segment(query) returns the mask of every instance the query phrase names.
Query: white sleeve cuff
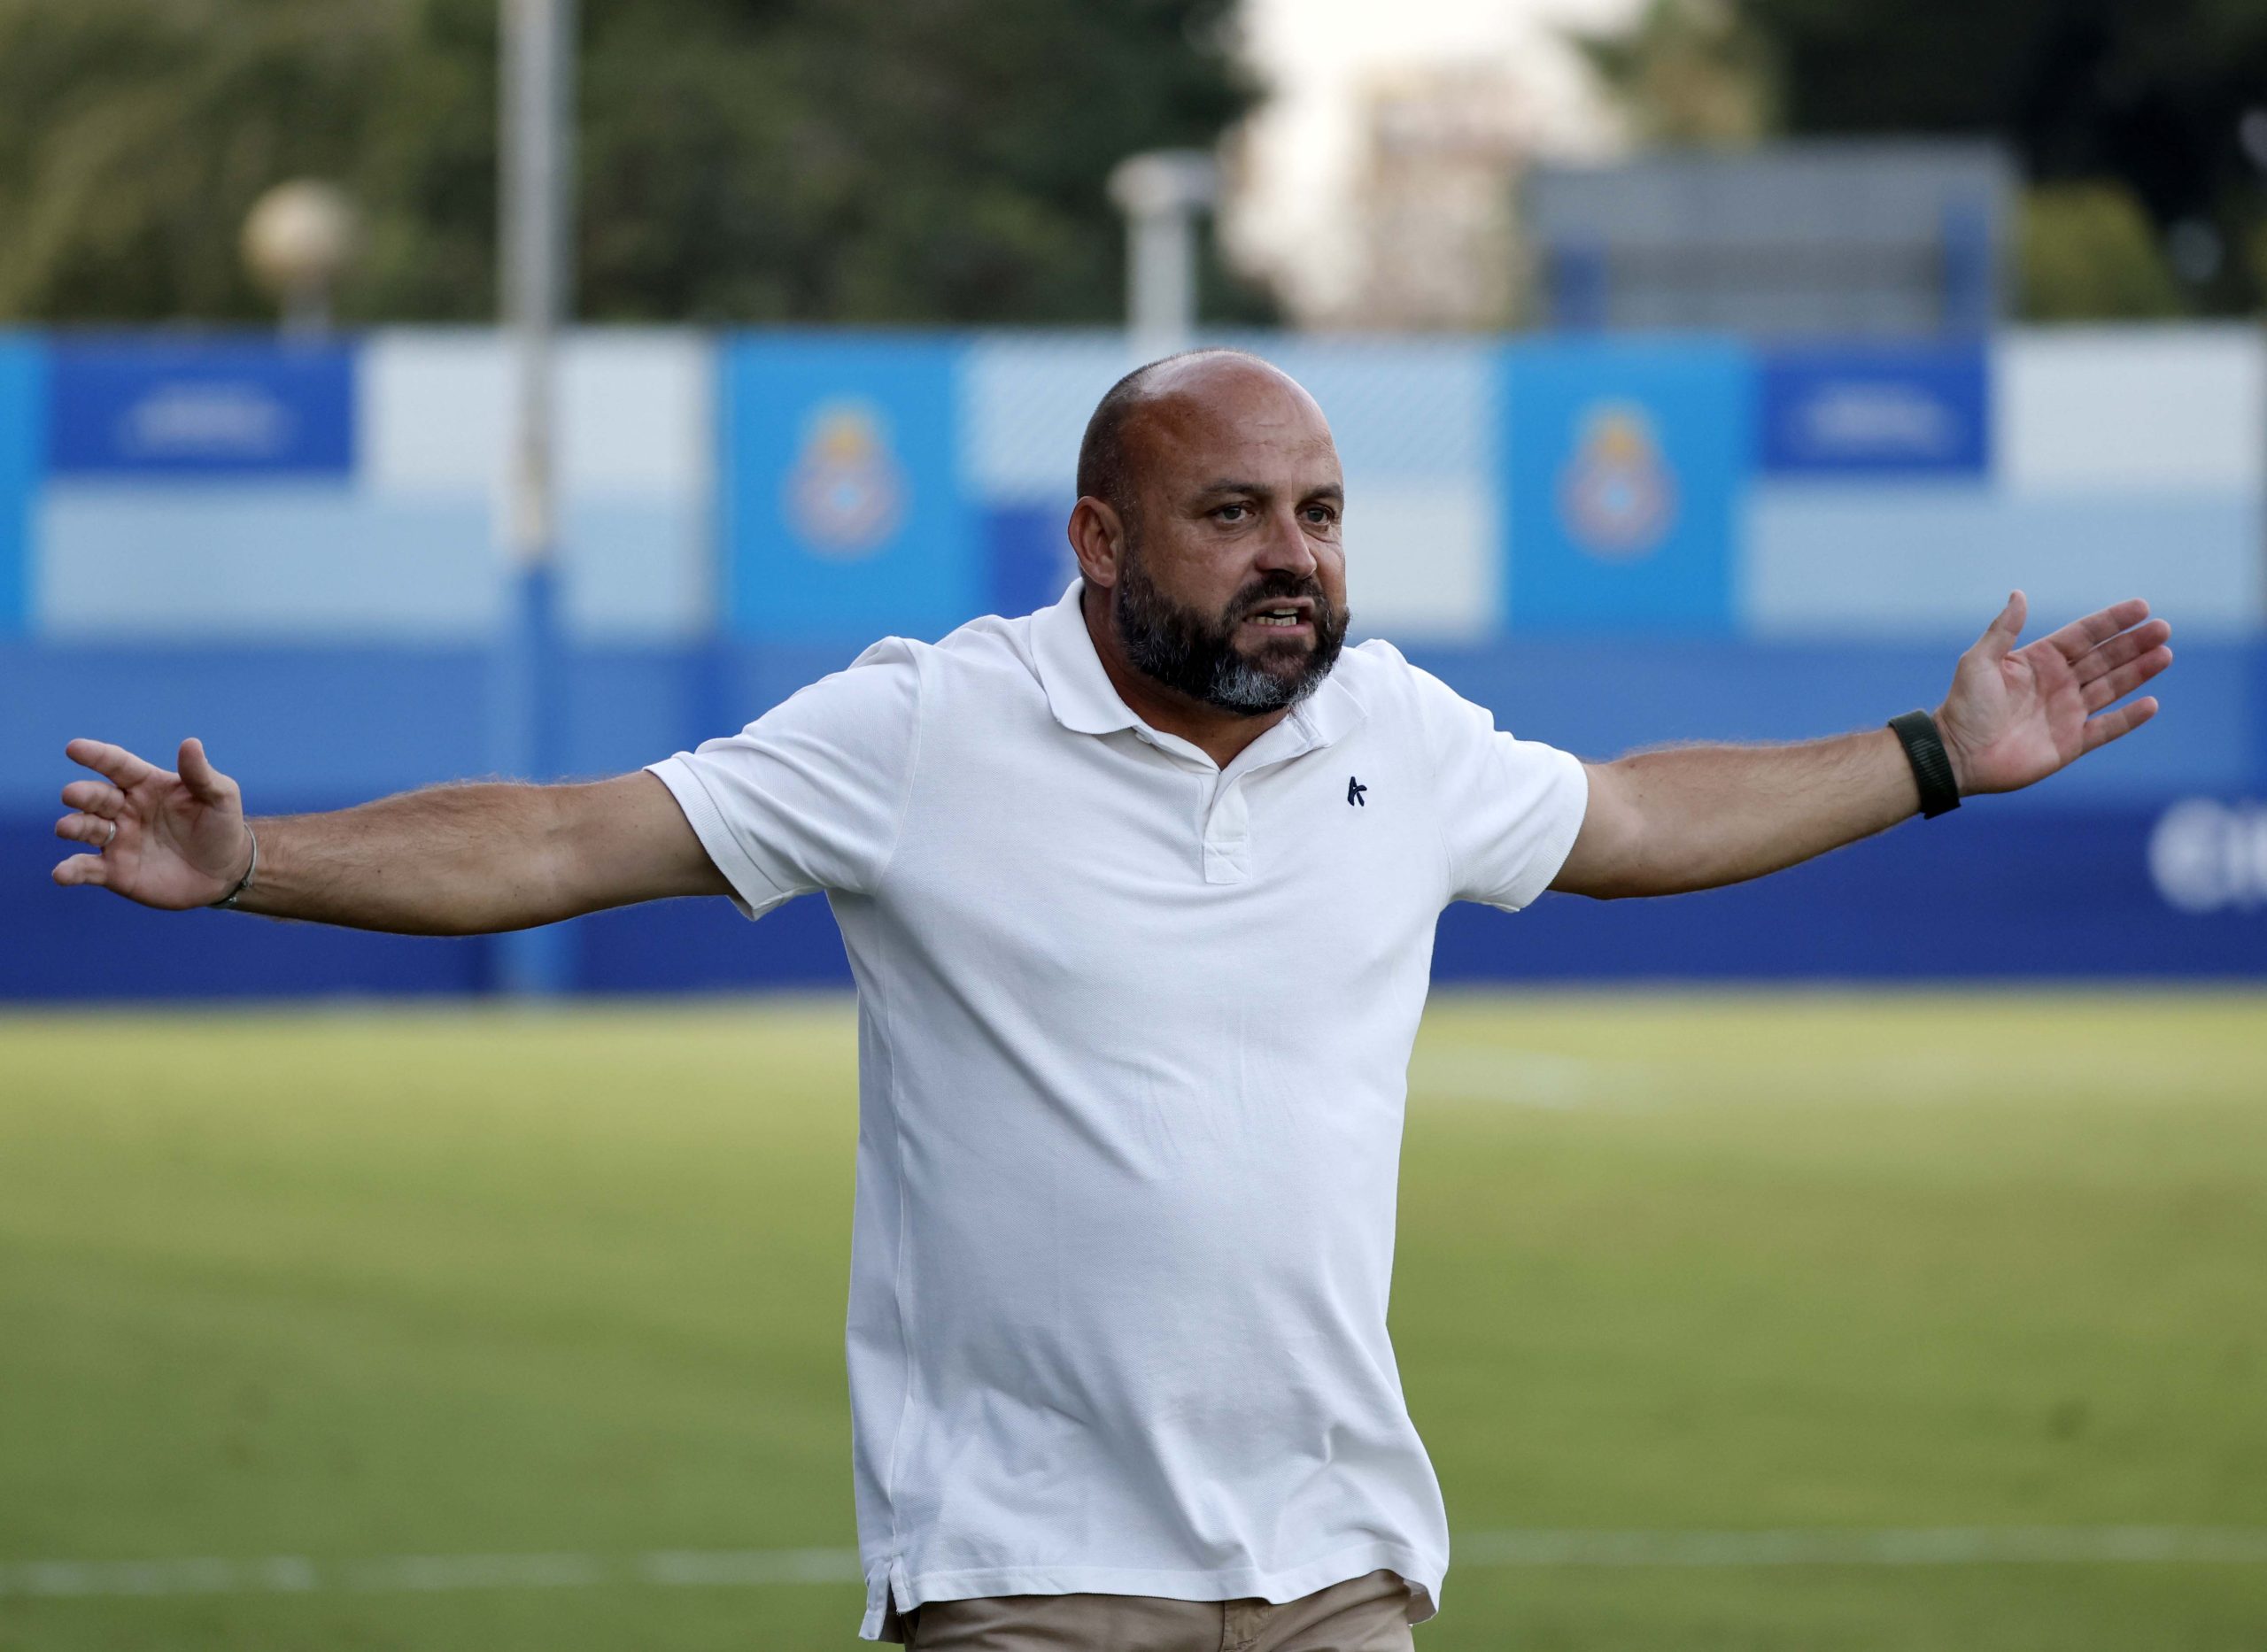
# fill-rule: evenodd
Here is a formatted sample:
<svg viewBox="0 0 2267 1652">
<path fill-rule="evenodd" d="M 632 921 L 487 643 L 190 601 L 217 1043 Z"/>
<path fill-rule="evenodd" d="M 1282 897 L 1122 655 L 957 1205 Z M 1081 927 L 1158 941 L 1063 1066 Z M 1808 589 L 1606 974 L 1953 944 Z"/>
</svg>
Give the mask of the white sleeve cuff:
<svg viewBox="0 0 2267 1652">
<path fill-rule="evenodd" d="M 756 861 L 731 830 L 697 770 L 679 754 L 646 766 L 669 790 L 712 861 L 732 886 L 732 902 L 747 918 L 754 920 L 792 898 L 796 891 L 783 888 Z"/>
<path fill-rule="evenodd" d="M 1486 903 L 1510 913 L 1523 909 L 1547 891 L 1570 855 L 1588 812 L 1589 784 L 1587 770 L 1580 759 L 1568 753 L 1553 749 L 1550 754 L 1559 773 L 1554 776 L 1544 807 L 1551 814 L 1515 884 L 1501 900 Z"/>
</svg>

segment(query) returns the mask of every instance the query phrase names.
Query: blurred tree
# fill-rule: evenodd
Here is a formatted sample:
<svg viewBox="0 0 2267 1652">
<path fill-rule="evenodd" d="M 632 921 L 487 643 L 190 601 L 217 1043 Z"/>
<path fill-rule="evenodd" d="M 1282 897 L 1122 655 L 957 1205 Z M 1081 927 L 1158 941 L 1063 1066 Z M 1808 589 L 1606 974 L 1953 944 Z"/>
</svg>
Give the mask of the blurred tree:
<svg viewBox="0 0 2267 1652">
<path fill-rule="evenodd" d="M 2082 182 L 2035 186 L 2024 197 L 2020 241 L 2020 313 L 2027 320 L 2052 321 L 2093 319 L 2147 319 L 2178 315 L 2187 306 L 2147 217 L 2128 189 L 2111 182 Z"/>
<path fill-rule="evenodd" d="M 2267 4 L 2249 0 L 1970 0 L 1957 5 L 1914 6 L 1905 0 L 1742 0 L 1745 12 L 1772 42 L 1781 65 L 1784 124 L 1795 134 L 1932 133 L 1998 135 L 2012 144 L 2034 182 L 2112 180 L 2129 190 L 2168 246 L 2194 303 L 2219 313 L 2255 307 L 2267 291 L 2247 250 L 2267 219 L 2267 181 L 2238 136 L 2246 113 L 2267 109 Z"/>
<path fill-rule="evenodd" d="M 1103 184 L 1115 161 L 1143 147 L 1211 145 L 1252 99 L 1226 46 L 1234 0 L 582 0 L 576 309 L 585 319 L 904 322 L 1113 320 L 1122 311 L 1123 235 Z M 494 300 L 496 0 L 0 0 L 0 315 L 51 320 L 252 319 L 268 313 L 236 259 L 242 218 L 262 189 L 287 176 L 329 177 L 349 189 L 365 213 L 366 252 L 338 296 L 348 320 L 487 318 Z M 1265 313 L 1265 300 L 1212 273 L 1231 320 Z"/>
<path fill-rule="evenodd" d="M 1770 56 L 1760 32 L 1726 0 L 1651 0 L 1631 27 L 1612 34 L 1572 37 L 1628 118 L 1638 140 L 1648 144 L 1737 146 L 1757 143 L 1774 125 L 1776 96 Z"/>
<path fill-rule="evenodd" d="M 383 10 L 272 4 L 127 4 L 122 0 L 0 0 L 0 314 L 19 317 L 228 316 L 265 312 L 239 264 L 237 236 L 246 211 L 265 187 L 290 176 L 352 174 L 350 111 L 369 102 L 368 76 L 386 77 L 396 43 Z"/>
</svg>

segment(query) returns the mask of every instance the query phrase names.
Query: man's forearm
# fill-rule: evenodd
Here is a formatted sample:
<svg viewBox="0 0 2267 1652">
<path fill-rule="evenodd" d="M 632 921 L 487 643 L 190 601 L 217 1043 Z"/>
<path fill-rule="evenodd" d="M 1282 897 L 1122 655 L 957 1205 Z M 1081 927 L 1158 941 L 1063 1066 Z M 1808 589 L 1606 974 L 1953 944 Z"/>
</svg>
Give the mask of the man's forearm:
<svg viewBox="0 0 2267 1652">
<path fill-rule="evenodd" d="M 1585 885 L 1581 867 L 1561 886 L 1608 896 L 1669 894 L 1740 882 L 1776 871 L 1886 829 L 1915 813 L 1920 797 L 1912 768 L 1896 733 L 1884 729 L 1784 746 L 1700 745 L 1637 753 L 1592 771 L 1594 807 L 1616 810 L 1628 823 L 1618 853 Z"/>
<path fill-rule="evenodd" d="M 568 798 L 576 788 L 503 784 L 437 786 L 335 813 L 259 818 L 249 822 L 259 843 L 257 873 L 239 900 L 240 911 L 400 933 L 455 935 L 531 927 L 588 909 L 562 872 L 560 848 Z"/>
</svg>

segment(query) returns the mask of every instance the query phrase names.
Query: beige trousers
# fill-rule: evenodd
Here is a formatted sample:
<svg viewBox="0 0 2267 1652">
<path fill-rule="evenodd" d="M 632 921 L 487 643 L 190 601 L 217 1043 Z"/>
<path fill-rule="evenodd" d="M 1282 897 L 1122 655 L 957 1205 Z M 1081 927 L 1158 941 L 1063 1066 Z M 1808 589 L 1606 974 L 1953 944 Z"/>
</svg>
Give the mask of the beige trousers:
<svg viewBox="0 0 2267 1652">
<path fill-rule="evenodd" d="M 1186 1602 L 1156 1597 L 1091 1594 L 1003 1596 L 926 1603 L 908 1616 L 907 1645 L 936 1652 L 1409 1652 L 1413 1643 L 1405 1615 L 1410 1592 L 1399 1575 L 1381 1570 L 1279 1605 L 1258 1600 Z"/>
</svg>

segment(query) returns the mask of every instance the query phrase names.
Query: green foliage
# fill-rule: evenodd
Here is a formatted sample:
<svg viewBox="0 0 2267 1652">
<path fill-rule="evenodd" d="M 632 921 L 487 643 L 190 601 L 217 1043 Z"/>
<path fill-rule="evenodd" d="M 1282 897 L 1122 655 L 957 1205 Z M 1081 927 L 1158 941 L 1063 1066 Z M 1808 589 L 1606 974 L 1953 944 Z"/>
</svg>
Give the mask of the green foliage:
<svg viewBox="0 0 2267 1652">
<path fill-rule="evenodd" d="M 1768 46 L 1760 32 L 1724 0 L 1652 0 L 1624 33 L 1575 36 L 1574 41 L 1622 108 L 1641 143 L 1671 145 L 1737 146 L 1758 143 L 1775 124 L 1776 84 Z"/>
<path fill-rule="evenodd" d="M 1799 135 L 1934 133 L 1999 136 L 2012 146 L 2031 180 L 2046 184 L 2112 180 L 2132 192 L 2160 234 L 2184 221 L 2209 227 L 2232 253 L 2196 280 L 2188 298 L 2205 310 L 2230 313 L 2256 307 L 2267 289 L 2244 250 L 2267 216 L 2267 179 L 2245 156 L 2236 133 L 2246 111 L 2267 107 L 2267 6 L 2248 0 L 1971 0 L 1954 5 L 1912 5 L 1908 0 L 1741 0 L 1745 12 L 1772 40 L 1782 67 L 1786 127 Z"/>
<path fill-rule="evenodd" d="M 262 307 L 241 269 L 236 240 L 246 210 L 266 186 L 291 175 L 352 176 L 353 110 L 394 78 L 399 40 L 393 10 L 383 4 L 328 8 L 263 0 L 180 0 L 166 4 L 120 0 L 0 0 L 0 316 L 27 319 L 249 315 Z"/>
<path fill-rule="evenodd" d="M 2023 203 L 2020 251 L 2021 313 L 2027 320 L 2045 321 L 2163 318 L 2181 315 L 2186 308 L 2179 286 L 2163 255 L 2152 226 L 2129 190 L 2113 182 L 2043 185 L 2028 191 Z"/>
<path fill-rule="evenodd" d="M 1210 146 L 1250 101 L 1224 44 L 1231 0 L 584 0 L 579 84 L 577 309 L 585 319 L 904 322 L 1110 320 L 1121 308 L 1123 238 L 1103 181 L 1125 153 L 1163 145 Z M 496 0 L 0 0 L 0 220 L 19 228 L 0 247 L 0 315 L 43 320 L 251 319 L 269 313 L 242 272 L 236 245 L 244 212 L 264 188 L 295 175 L 344 183 L 365 212 L 367 249 L 340 300 L 348 319 L 482 319 L 494 313 Z"/>
<path fill-rule="evenodd" d="M 1226 21 L 1226 0 L 850 0 L 757 8 L 705 0 L 615 0 L 590 14 L 584 138 L 586 306 L 596 314 L 907 321 L 1110 320 L 1120 312 L 1124 242 L 1103 181 L 1125 154 L 1157 146 L 1209 146 L 1248 103 L 1217 40 Z"/>
<path fill-rule="evenodd" d="M 1508 1528 L 1818 1530 L 1923 1526 L 2267 1525 L 2267 1111 L 2259 1101 L 2260 996 L 2090 995 L 1443 996 L 1428 1013 L 1412 1069 L 1392 1321 L 1401 1375 L 1444 1485 L 1458 1552 L 1429 1652 L 2258 1652 L 2267 1568 L 2241 1564 L 1552 1568 L 1489 1565 L 1483 1534 Z M 845 1001 L 688 1007 L 14 1015 L 0 1026 L 0 1586 L 21 1561 L 572 1554 L 847 1546 L 852 1539 L 842 1337 L 855 1138 L 855 1016 Z M 0 1594 L 5 1652 L 420 1648 L 424 1652 L 785 1652 L 852 1646 L 855 1584 L 657 1588 L 627 1574 L 592 1587 L 109 1597 Z"/>
</svg>

